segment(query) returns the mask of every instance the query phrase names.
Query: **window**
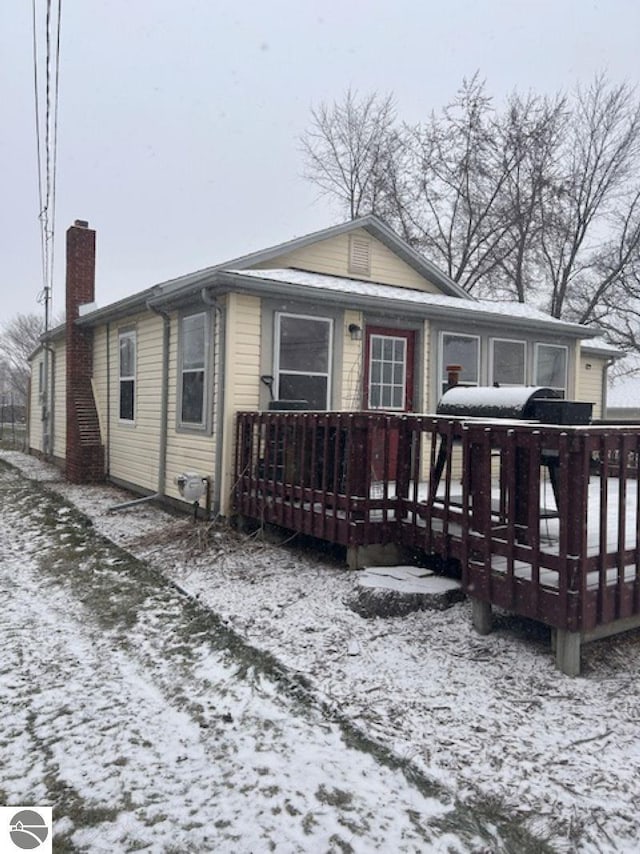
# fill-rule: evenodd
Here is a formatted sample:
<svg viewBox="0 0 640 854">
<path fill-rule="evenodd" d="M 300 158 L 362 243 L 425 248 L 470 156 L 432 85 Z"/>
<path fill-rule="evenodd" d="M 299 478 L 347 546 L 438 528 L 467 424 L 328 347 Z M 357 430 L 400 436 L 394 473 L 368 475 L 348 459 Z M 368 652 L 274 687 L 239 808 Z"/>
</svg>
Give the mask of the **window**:
<svg viewBox="0 0 640 854">
<path fill-rule="evenodd" d="M 476 336 L 444 332 L 441 337 L 441 355 L 440 364 L 441 394 L 447 389 L 447 365 L 459 365 L 461 368 L 459 384 L 463 386 L 477 386 L 479 382 L 479 369 L 480 339 Z"/>
<path fill-rule="evenodd" d="M 329 407 L 332 330 L 332 320 L 300 315 L 276 313 L 276 350 L 275 354 L 277 383 L 276 396 L 281 400 L 306 400 L 310 409 L 323 410 Z"/>
<path fill-rule="evenodd" d="M 135 383 L 136 361 L 136 334 L 135 330 L 119 332 L 119 389 L 120 393 L 119 408 L 119 418 L 123 421 L 133 422 L 135 415 Z"/>
<path fill-rule="evenodd" d="M 525 385 L 526 379 L 526 345 L 524 341 L 505 339 L 491 339 L 491 383 L 503 386 L 514 386 Z"/>
<path fill-rule="evenodd" d="M 368 409 L 381 409 L 404 410 L 405 406 L 406 373 L 407 355 L 407 340 L 403 337 L 396 337 L 373 334 L 369 336 L 369 390 Z"/>
<path fill-rule="evenodd" d="M 41 396 L 44 391 L 44 362 L 40 361 L 38 364 L 38 392 Z"/>
<path fill-rule="evenodd" d="M 207 388 L 208 316 L 205 311 L 182 316 L 180 330 L 180 425 L 204 429 L 207 425 L 207 410 L 206 406 Z"/>
<path fill-rule="evenodd" d="M 566 394 L 567 378 L 567 360 L 568 352 L 567 347 L 563 346 L 538 343 L 536 347 L 535 368 L 535 383 L 540 386 L 545 386 Z"/>
</svg>

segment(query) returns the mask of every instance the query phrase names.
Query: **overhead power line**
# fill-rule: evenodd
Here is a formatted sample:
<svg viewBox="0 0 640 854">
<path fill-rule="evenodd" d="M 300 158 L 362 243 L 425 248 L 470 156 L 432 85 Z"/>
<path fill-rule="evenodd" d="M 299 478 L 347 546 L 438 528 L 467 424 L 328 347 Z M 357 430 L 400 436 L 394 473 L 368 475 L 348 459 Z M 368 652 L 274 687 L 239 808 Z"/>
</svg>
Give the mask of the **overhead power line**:
<svg viewBox="0 0 640 854">
<path fill-rule="evenodd" d="M 52 0 L 46 0 L 44 14 L 38 8 L 38 0 L 32 0 L 33 56 L 35 114 L 35 127 L 37 158 L 38 195 L 42 266 L 42 290 L 39 300 L 45 304 L 45 329 L 49 328 L 54 269 L 55 219 L 59 88 L 60 82 L 60 49 L 62 0 L 58 0 L 54 7 Z"/>
</svg>

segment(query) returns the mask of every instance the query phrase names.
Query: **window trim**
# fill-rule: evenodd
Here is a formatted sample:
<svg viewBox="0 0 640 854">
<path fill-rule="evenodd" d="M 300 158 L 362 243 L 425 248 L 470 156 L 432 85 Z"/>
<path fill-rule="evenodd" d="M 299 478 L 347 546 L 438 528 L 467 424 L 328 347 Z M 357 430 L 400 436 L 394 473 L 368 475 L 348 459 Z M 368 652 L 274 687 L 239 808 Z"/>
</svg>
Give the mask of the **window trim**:
<svg viewBox="0 0 640 854">
<path fill-rule="evenodd" d="M 446 367 L 444 357 L 444 344 L 446 336 L 471 339 L 477 341 L 477 355 L 476 368 L 477 380 L 474 382 L 460 381 L 460 385 L 464 387 L 476 387 L 481 385 L 482 379 L 481 371 L 482 363 L 482 339 L 480 335 L 471 334 L 464 332 L 460 332 L 447 329 L 439 332 L 438 353 L 438 370 L 437 379 L 438 399 L 443 394 L 446 389 L 447 382 Z"/>
<path fill-rule="evenodd" d="M 137 367 L 138 363 L 137 354 L 137 329 L 129 327 L 118 330 L 118 422 L 123 425 L 135 426 L 137 411 Z M 130 375 L 122 375 L 121 346 L 122 339 L 130 339 L 133 343 L 133 373 Z M 133 382 L 133 391 L 132 406 L 133 410 L 131 419 L 122 417 L 122 382 Z"/>
<path fill-rule="evenodd" d="M 213 375 L 211 362 L 213 325 L 211 321 L 211 312 L 205 308 L 193 306 L 180 312 L 178 316 L 178 337 L 176 375 L 176 430 L 182 432 L 208 434 L 212 432 L 211 402 L 212 398 L 211 386 Z M 203 417 L 201 422 L 182 421 L 183 390 L 183 379 L 185 372 L 196 372 L 192 369 L 183 368 L 184 351 L 183 347 L 184 339 L 184 321 L 188 318 L 196 317 L 200 315 L 204 317 L 203 391 L 202 408 Z"/>
<path fill-rule="evenodd" d="M 323 411 L 330 411 L 333 391 L 332 387 L 334 327 L 334 318 L 321 315 L 313 315 L 296 312 L 276 311 L 274 319 L 274 354 L 273 361 L 275 382 L 274 387 L 274 393 L 275 399 L 280 399 L 280 374 L 285 373 L 300 376 L 313 376 L 326 377 L 327 383 L 326 405 Z M 328 323 L 329 327 L 327 362 L 327 372 L 317 371 L 313 372 L 307 371 L 281 370 L 280 363 L 281 318 L 290 318 Z"/>
<path fill-rule="evenodd" d="M 496 382 L 495 371 L 495 342 L 517 344 L 522 345 L 523 351 L 523 375 L 522 382 L 516 383 L 500 383 L 500 387 L 518 387 L 527 385 L 527 341 L 523 339 L 508 338 L 496 336 L 489 338 L 489 376 L 491 385 Z"/>
<path fill-rule="evenodd" d="M 535 343 L 534 354 L 534 385 L 541 385 L 538 377 L 539 367 L 539 356 L 540 348 L 544 347 L 559 350 L 563 350 L 565 354 L 564 367 L 564 386 L 545 386 L 553 390 L 562 392 L 565 397 L 568 395 L 569 361 L 569 346 L 539 341 Z"/>
</svg>

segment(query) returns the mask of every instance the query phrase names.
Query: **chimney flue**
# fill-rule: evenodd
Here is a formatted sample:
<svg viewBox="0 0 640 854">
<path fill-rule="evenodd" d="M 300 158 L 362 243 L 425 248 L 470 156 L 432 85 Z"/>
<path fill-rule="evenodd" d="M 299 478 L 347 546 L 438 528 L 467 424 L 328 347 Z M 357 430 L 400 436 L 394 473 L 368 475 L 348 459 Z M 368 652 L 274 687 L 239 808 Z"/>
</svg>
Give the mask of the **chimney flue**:
<svg viewBox="0 0 640 854">
<path fill-rule="evenodd" d="M 89 223 L 85 220 L 76 219 L 74 222 L 74 226 L 82 228 L 88 228 Z"/>
</svg>

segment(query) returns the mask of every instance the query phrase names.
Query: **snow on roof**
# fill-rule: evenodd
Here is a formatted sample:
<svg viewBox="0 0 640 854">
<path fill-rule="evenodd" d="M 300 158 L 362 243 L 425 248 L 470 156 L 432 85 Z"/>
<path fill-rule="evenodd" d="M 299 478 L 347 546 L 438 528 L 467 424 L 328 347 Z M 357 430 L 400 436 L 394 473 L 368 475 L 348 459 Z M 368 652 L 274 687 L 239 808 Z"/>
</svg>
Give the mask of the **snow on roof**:
<svg viewBox="0 0 640 854">
<path fill-rule="evenodd" d="M 598 336 L 581 342 L 581 349 L 593 352 L 600 353 L 604 356 L 610 356 L 619 358 L 623 358 L 626 354 L 626 352 L 613 345 L 602 336 Z"/>
<path fill-rule="evenodd" d="M 582 335 L 589 335 L 589 328 L 557 319 L 530 305 L 517 302 L 467 299 L 426 292 L 403 287 L 292 269 L 272 269 L 238 270 L 227 270 L 227 272 L 264 281 L 268 281 L 293 284 L 335 293 L 342 293 L 360 297 L 411 303 L 424 308 L 426 314 L 430 308 L 449 308 L 457 312 L 461 311 L 509 318 L 526 322 L 556 326 L 566 332 L 571 331 L 575 333 L 579 330 Z"/>
</svg>

